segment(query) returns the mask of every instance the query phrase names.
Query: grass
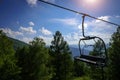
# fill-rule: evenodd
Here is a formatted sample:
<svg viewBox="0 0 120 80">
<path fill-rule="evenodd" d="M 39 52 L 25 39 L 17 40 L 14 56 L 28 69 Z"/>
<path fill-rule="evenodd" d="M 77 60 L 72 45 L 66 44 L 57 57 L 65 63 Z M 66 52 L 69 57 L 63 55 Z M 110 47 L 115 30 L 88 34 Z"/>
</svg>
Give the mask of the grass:
<svg viewBox="0 0 120 80">
<path fill-rule="evenodd" d="M 86 76 L 82 76 L 84 77 L 79 77 L 72 79 L 75 80 L 90 80 L 90 78 Z"/>
</svg>

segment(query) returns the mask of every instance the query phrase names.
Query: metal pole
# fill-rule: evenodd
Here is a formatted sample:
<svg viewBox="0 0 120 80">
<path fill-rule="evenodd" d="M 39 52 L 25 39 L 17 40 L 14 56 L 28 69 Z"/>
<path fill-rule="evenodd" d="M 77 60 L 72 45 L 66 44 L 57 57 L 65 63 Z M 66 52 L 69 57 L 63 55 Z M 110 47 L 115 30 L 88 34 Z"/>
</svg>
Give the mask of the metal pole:
<svg viewBox="0 0 120 80">
<path fill-rule="evenodd" d="M 82 18 L 82 31 L 83 37 L 86 37 L 84 33 L 84 23 L 85 15 L 83 15 Z"/>
</svg>

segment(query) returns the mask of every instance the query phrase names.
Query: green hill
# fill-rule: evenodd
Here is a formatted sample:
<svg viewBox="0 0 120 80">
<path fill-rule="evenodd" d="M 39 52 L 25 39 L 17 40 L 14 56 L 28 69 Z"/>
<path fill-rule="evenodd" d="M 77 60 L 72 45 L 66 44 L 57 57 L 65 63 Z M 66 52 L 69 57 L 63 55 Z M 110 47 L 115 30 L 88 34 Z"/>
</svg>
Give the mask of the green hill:
<svg viewBox="0 0 120 80">
<path fill-rule="evenodd" d="M 12 38 L 8 37 L 13 43 L 13 46 L 16 51 L 17 48 L 21 48 L 25 46 L 29 46 L 30 45 L 22 41 Z"/>
</svg>

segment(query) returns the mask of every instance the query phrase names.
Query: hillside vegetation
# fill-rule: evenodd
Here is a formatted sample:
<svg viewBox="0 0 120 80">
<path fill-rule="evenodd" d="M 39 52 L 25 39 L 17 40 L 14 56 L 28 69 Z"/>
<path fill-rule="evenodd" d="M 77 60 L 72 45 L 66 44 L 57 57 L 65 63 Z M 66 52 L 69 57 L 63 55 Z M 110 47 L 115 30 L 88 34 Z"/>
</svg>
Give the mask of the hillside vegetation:
<svg viewBox="0 0 120 80">
<path fill-rule="evenodd" d="M 84 62 L 74 60 L 72 56 L 73 53 L 72 53 L 68 44 L 64 39 L 61 33 L 58 31 L 54 34 L 53 39 L 51 42 L 51 45 L 48 47 L 46 47 L 46 44 L 42 38 L 35 37 L 32 41 L 28 44 L 25 43 L 15 39 L 9 38 L 1 31 L 0 32 L 0 76 L 0 80 L 102 80 L 101 75 L 101 69 L 97 66 L 90 65 L 83 63 Z M 118 27 L 111 37 L 110 43 L 110 47 L 108 49 L 108 63 L 106 67 L 104 69 L 104 80 L 119 80 L 120 68 L 120 63 L 119 65 L 120 59 L 120 27 Z M 95 46 L 93 51 L 89 54 L 93 55 L 97 55 L 96 52 L 101 51 L 100 47 L 99 46 Z M 95 45 L 99 45 L 101 44 L 98 40 Z M 75 48 L 74 52 L 76 50 Z"/>
</svg>

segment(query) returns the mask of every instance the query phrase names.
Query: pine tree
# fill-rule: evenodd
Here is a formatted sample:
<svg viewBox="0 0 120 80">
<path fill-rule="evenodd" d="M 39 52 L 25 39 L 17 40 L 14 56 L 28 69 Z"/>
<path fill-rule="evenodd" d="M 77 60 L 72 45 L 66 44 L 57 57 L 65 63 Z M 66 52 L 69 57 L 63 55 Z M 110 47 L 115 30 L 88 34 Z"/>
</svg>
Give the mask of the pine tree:
<svg viewBox="0 0 120 80">
<path fill-rule="evenodd" d="M 44 43 L 43 39 L 39 38 L 35 37 L 37 38 L 34 38 L 34 40 L 30 42 L 29 47 L 23 47 L 22 49 L 18 49 L 17 51 L 19 63 L 18 63 L 21 68 L 22 68 L 21 73 L 22 74 L 20 74 L 22 78 L 20 79 L 23 80 L 50 80 L 51 76 L 52 77 L 49 66 L 48 67 L 48 63 L 49 57 L 48 50 L 45 45 L 45 41 Z"/>
<path fill-rule="evenodd" d="M 84 75 L 85 75 L 85 64 L 84 63 L 80 61 L 74 60 L 74 76 L 76 77 L 80 77 Z"/>
<path fill-rule="evenodd" d="M 29 68 L 28 70 L 29 64 L 29 57 L 28 59 L 29 51 L 29 47 L 23 46 L 25 47 L 19 48 L 17 48 L 16 52 L 16 56 L 18 60 L 17 64 L 21 69 L 20 78 L 21 76 L 20 80 L 28 80 L 29 78 Z"/>
<path fill-rule="evenodd" d="M 54 36 L 54 39 L 51 43 L 50 50 L 50 54 L 52 58 L 51 62 L 53 66 L 54 72 L 54 74 L 52 80 L 70 80 L 72 75 L 73 63 L 71 55 L 71 52 L 68 45 L 66 41 L 64 41 L 64 40 L 61 33 L 58 31 L 57 30 Z"/>
<path fill-rule="evenodd" d="M 102 69 L 101 68 L 103 67 L 93 65 L 89 65 L 89 66 L 88 70 L 89 68 L 88 72 L 89 70 L 89 75 L 92 80 L 102 80 Z M 104 57 L 105 55 L 105 53 L 103 43 L 99 40 L 94 44 L 93 49 L 94 50 L 90 52 L 90 55 Z"/>
<path fill-rule="evenodd" d="M 109 80 L 119 80 L 120 78 L 119 74 L 120 76 L 120 27 L 118 27 L 116 32 L 113 33 L 110 44 L 110 48 L 108 49 L 109 53 L 109 63 L 108 67 L 109 73 Z"/>
<path fill-rule="evenodd" d="M 16 65 L 17 61 L 17 59 L 15 57 L 15 53 L 12 42 L 11 42 L 5 34 L 0 30 L 0 80 L 13 80 L 11 79 L 15 80 L 19 80 L 19 78 L 20 68 Z"/>
<path fill-rule="evenodd" d="M 49 68 L 47 66 L 49 58 L 48 51 L 48 49 L 46 48 L 44 40 L 40 38 L 33 38 L 35 39 L 31 42 L 30 43 L 30 49 L 29 47 L 30 51 L 29 55 L 30 67 L 30 77 L 32 77 L 28 80 L 49 80 L 51 77 L 51 73 L 49 73 Z"/>
</svg>

